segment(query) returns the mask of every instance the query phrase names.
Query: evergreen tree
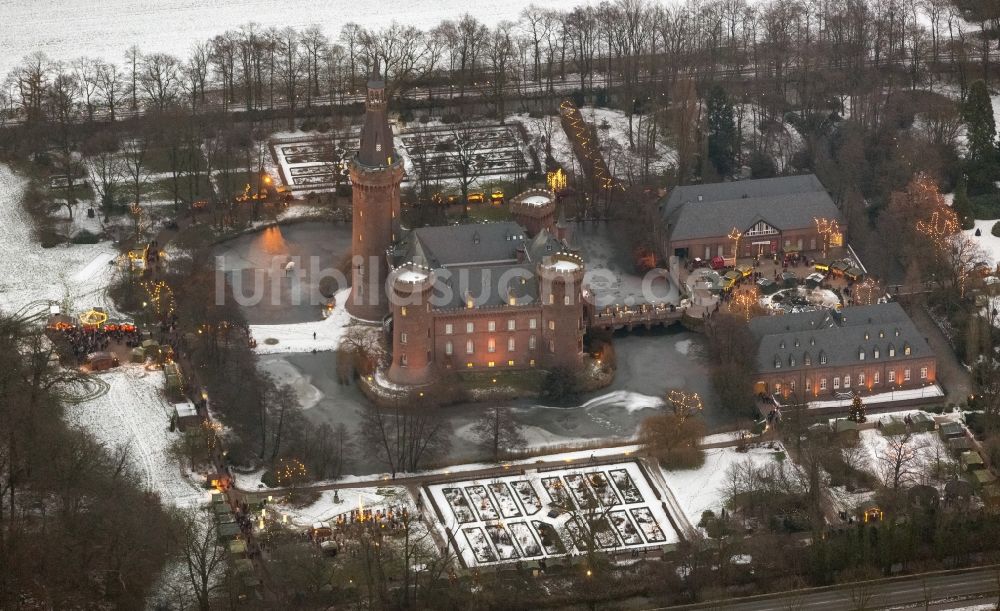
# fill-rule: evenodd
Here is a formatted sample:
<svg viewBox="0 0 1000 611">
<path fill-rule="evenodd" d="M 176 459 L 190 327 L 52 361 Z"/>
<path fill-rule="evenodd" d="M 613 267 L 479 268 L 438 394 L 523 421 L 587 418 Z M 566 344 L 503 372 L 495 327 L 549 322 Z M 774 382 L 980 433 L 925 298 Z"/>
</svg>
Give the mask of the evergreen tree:
<svg viewBox="0 0 1000 611">
<path fill-rule="evenodd" d="M 966 176 L 962 175 L 956 187 L 952 207 L 959 219 L 963 230 L 973 229 L 974 225 L 975 217 L 971 202 L 968 197 Z"/>
<path fill-rule="evenodd" d="M 967 98 L 962 108 L 962 118 L 966 125 L 968 137 L 969 159 L 975 162 L 990 162 L 994 160 L 996 149 L 996 128 L 990 96 L 986 85 L 982 80 L 974 82 L 969 90 Z"/>
<path fill-rule="evenodd" d="M 865 407 L 859 393 L 855 393 L 849 413 L 848 419 L 857 423 L 861 423 L 866 422 Z"/>
<path fill-rule="evenodd" d="M 719 85 L 714 85 L 710 91 L 707 100 L 708 142 L 708 156 L 718 173 L 723 176 L 731 174 L 734 168 L 736 153 L 736 132 L 733 107 L 725 90 Z"/>
</svg>

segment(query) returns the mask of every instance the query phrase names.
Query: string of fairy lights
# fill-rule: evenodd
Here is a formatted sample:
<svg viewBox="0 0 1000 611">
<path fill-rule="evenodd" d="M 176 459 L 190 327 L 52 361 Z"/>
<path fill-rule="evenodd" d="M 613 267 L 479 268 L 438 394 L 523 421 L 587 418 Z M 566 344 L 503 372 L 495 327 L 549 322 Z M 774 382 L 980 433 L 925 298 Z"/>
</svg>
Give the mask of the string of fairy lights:
<svg viewBox="0 0 1000 611">
<path fill-rule="evenodd" d="M 600 189 L 609 190 L 615 188 L 624 191 L 624 186 L 614 179 L 609 170 L 596 141 L 590 136 L 590 128 L 577 107 L 570 100 L 564 100 L 560 105 L 560 110 L 564 123 L 568 125 L 571 137 L 579 147 L 586 167 L 595 183 Z"/>
</svg>

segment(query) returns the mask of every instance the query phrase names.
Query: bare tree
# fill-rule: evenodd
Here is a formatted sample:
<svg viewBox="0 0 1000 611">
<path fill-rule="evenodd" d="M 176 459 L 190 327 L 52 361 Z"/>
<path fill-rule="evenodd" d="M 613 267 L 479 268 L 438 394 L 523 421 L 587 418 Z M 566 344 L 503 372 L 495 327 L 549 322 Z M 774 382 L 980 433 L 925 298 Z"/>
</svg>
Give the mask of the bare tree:
<svg viewBox="0 0 1000 611">
<path fill-rule="evenodd" d="M 495 406 L 486 410 L 474 425 L 472 431 L 480 445 L 490 453 L 494 462 L 500 462 L 501 457 L 504 453 L 517 450 L 523 447 L 525 443 L 520 424 L 515 420 L 511 408 Z"/>
<path fill-rule="evenodd" d="M 886 437 L 886 447 L 876 458 L 879 472 L 884 485 L 897 493 L 903 485 L 911 485 L 915 483 L 923 462 L 923 454 L 925 446 L 917 443 L 910 434 L 905 434 Z"/>
<path fill-rule="evenodd" d="M 386 465 L 393 477 L 400 471 L 415 471 L 427 461 L 443 454 L 450 446 L 450 427 L 446 419 L 432 406 L 404 405 L 403 400 L 395 400 L 390 408 L 383 409 L 373 406 L 366 407 L 362 412 L 359 435 L 373 455 Z"/>
</svg>

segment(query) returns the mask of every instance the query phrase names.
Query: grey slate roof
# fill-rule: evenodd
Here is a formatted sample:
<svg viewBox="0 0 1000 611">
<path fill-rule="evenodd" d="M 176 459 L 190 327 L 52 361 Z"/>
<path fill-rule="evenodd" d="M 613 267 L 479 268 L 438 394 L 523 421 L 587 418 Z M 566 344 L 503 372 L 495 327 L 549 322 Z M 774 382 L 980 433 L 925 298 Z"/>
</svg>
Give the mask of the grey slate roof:
<svg viewBox="0 0 1000 611">
<path fill-rule="evenodd" d="M 684 240 L 727 235 L 734 226 L 744 232 L 761 219 L 781 231 L 814 226 L 814 218 L 821 217 L 843 221 L 843 217 L 816 175 L 805 175 L 676 187 L 662 206 L 662 214 L 669 227 L 670 240 Z"/>
<path fill-rule="evenodd" d="M 775 371 L 775 361 L 781 361 L 781 369 L 804 370 L 806 354 L 811 358 L 811 367 L 856 365 L 862 362 L 859 357 L 860 350 L 865 352 L 865 363 L 901 360 L 933 356 L 932 349 L 897 302 L 877 305 L 845 308 L 840 315 L 823 311 L 760 317 L 751 320 L 750 329 L 759 342 L 757 365 L 759 371 Z M 895 357 L 889 357 L 889 346 L 895 347 Z M 879 349 L 879 359 L 874 358 L 874 348 Z M 910 355 L 903 354 L 906 346 L 910 347 Z M 825 365 L 821 363 L 821 355 L 827 356 Z"/>
<path fill-rule="evenodd" d="M 393 134 L 388 118 L 385 96 L 385 83 L 376 70 L 368 83 L 369 97 L 374 93 L 380 97 L 382 101 L 374 105 L 369 102 L 366 103 L 365 121 L 361 133 L 357 161 L 364 166 L 371 168 L 388 166 L 391 159 L 393 163 L 398 162 L 398 157 L 395 153 L 394 148 Z"/>
<path fill-rule="evenodd" d="M 517 248 L 525 247 L 527 238 L 522 227 L 512 222 L 491 223 L 425 227 L 412 230 L 397 247 L 397 255 L 406 261 L 411 261 L 434 268 L 470 265 L 492 265 L 517 262 Z"/>
<path fill-rule="evenodd" d="M 521 264 L 451 268 L 436 273 L 437 281 L 434 291 L 435 298 L 434 303 L 435 309 L 466 308 L 467 304 L 466 298 L 471 296 L 475 307 L 484 307 L 508 305 L 511 295 L 516 299 L 516 305 L 530 305 L 538 301 L 538 284 L 534 264 Z"/>
</svg>

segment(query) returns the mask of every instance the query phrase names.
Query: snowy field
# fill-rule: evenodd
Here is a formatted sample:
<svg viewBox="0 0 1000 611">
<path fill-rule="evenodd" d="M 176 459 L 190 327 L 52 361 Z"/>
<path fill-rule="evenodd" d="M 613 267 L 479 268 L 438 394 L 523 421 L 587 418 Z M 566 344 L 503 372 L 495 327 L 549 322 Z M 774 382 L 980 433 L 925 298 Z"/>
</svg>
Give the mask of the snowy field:
<svg viewBox="0 0 1000 611">
<path fill-rule="evenodd" d="M 596 128 L 602 153 L 613 174 L 620 179 L 626 179 L 630 175 L 637 177 L 641 172 L 642 157 L 639 151 L 630 147 L 628 123 L 628 118 L 624 111 L 586 106 L 580 109 L 585 120 Z M 677 151 L 663 144 L 662 137 L 656 139 L 654 152 L 650 155 L 649 170 L 651 175 L 661 175 L 670 168 L 676 166 Z M 637 147 L 643 140 L 647 126 L 649 120 L 647 116 L 637 114 L 633 116 L 632 136 Z"/>
<path fill-rule="evenodd" d="M 659 500 L 659 492 L 655 491 L 635 461 L 585 468 L 571 468 L 540 472 L 536 471 L 487 480 L 469 480 L 430 485 L 426 488 L 441 520 L 438 526 L 447 530 L 457 545 L 464 564 L 469 567 L 582 553 L 591 540 L 604 551 L 657 547 L 680 540 Z"/>
<path fill-rule="evenodd" d="M 754 447 L 745 452 L 740 452 L 734 447 L 716 448 L 705 450 L 705 463 L 698 469 L 671 471 L 663 470 L 662 474 L 690 524 L 699 524 L 703 511 L 712 510 L 717 514 L 724 505 L 729 471 L 732 466 L 751 461 L 757 465 L 763 465 L 777 459 L 784 449 L 780 444 L 774 443 L 773 447 Z"/>
<path fill-rule="evenodd" d="M 0 310 L 14 311 L 27 306 L 44 306 L 40 302 L 51 300 L 62 302 L 68 297 L 76 309 L 102 306 L 114 311 L 105 295 L 105 289 L 110 281 L 113 261 L 117 253 L 108 242 L 91 245 L 61 245 L 45 250 L 34 239 L 30 218 L 20 205 L 20 196 L 26 182 L 11 172 L 7 166 L 0 164 Z"/>
<path fill-rule="evenodd" d="M 526 114 L 517 114 L 507 117 L 506 122 L 518 122 L 523 124 L 529 136 L 530 142 L 535 148 L 543 165 L 545 164 L 546 141 L 550 139 L 551 154 L 554 160 L 567 171 L 572 170 L 576 165 L 573 151 L 567 135 L 563 129 L 558 115 L 547 115 L 541 118 L 533 118 Z"/>
<path fill-rule="evenodd" d="M 317 23 L 331 39 L 336 39 L 345 23 L 352 22 L 368 27 L 383 27 L 395 22 L 427 29 L 446 19 L 457 20 L 464 11 L 474 11 L 476 18 L 491 26 L 502 20 L 516 20 L 523 9 L 532 4 L 542 8 L 567 8 L 566 0 L 501 0 L 477 5 L 449 0 L 390 0 L 375 2 L 288 0 L 281 2 L 270 0 L 217 0 L 213 2 L 194 0 L 140 0 L 136 2 L 121 0 L 0 0 L 0 24 L 18 24 L 6 27 L 0 39 L 0 75 L 6 75 L 24 55 L 41 50 L 54 59 L 68 61 L 84 55 L 122 63 L 127 49 L 134 44 L 145 52 L 164 52 L 186 57 L 192 46 L 250 21 L 258 23 L 261 28 L 290 26 L 301 29 Z"/>
<path fill-rule="evenodd" d="M 106 394 L 67 408 L 66 415 L 69 424 L 87 430 L 111 452 L 120 447 L 127 448 L 131 464 L 148 490 L 159 494 L 164 501 L 175 506 L 190 507 L 209 501 L 209 492 L 199 488 L 177 462 L 169 457 L 168 448 L 178 434 L 169 432 L 171 408 L 163 396 L 164 377 L 162 371 L 147 371 L 142 366 L 129 364 L 98 376 L 110 386 Z"/>
<path fill-rule="evenodd" d="M 856 457 L 856 464 L 869 472 L 887 486 L 892 486 L 896 468 L 899 465 L 899 481 L 901 488 L 921 484 L 934 484 L 929 476 L 937 463 L 944 464 L 955 462 L 937 431 L 932 431 L 912 434 L 903 446 L 896 445 L 904 436 L 888 437 L 876 429 L 866 429 L 859 432 L 860 438 L 859 444 L 855 451 L 860 455 Z"/>
<path fill-rule="evenodd" d="M 998 220 L 995 219 L 991 220 L 976 220 L 974 228 L 964 231 L 966 236 L 983 251 L 987 261 L 995 268 L 1000 261 L 1000 238 L 992 235 L 991 231 L 993 226 Z M 980 230 L 981 236 L 975 236 L 976 230 Z"/>
</svg>

